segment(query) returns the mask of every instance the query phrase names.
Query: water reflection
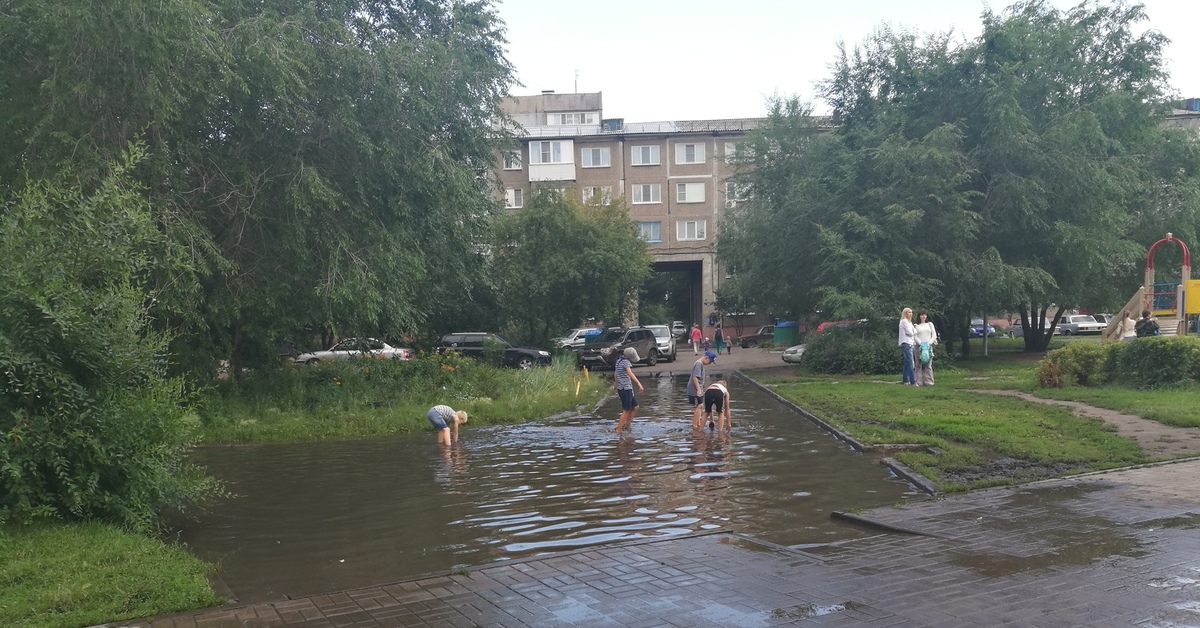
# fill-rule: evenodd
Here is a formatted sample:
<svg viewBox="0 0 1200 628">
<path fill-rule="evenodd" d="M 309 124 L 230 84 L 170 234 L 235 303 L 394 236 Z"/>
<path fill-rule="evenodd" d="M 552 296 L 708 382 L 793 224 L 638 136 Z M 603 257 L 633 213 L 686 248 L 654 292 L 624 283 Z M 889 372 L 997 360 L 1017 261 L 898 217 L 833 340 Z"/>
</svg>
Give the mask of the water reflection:
<svg viewBox="0 0 1200 628">
<path fill-rule="evenodd" d="M 748 533 L 785 545 L 843 539 L 862 533 L 829 520 L 828 511 L 892 504 L 914 494 L 873 458 L 854 453 L 764 393 L 737 383 L 733 434 L 692 433 L 683 394 L 684 379 L 660 379 L 639 396 L 643 406 L 630 434 L 612 434 L 620 406 L 606 403 L 599 416 L 582 416 L 542 423 L 465 429 L 457 446 L 439 449 L 427 435 L 372 440 L 202 449 L 195 456 L 238 495 L 181 524 L 180 536 L 200 557 L 221 563 L 220 577 L 238 599 L 249 602 L 377 584 L 469 564 L 632 539 L 718 529 Z"/>
</svg>

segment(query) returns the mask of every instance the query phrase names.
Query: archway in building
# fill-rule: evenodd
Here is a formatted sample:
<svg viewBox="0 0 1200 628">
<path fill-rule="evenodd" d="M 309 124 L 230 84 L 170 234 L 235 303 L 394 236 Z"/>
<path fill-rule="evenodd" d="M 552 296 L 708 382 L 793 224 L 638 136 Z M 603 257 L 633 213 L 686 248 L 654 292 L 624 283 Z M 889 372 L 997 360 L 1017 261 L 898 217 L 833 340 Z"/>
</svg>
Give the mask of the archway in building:
<svg viewBox="0 0 1200 628">
<path fill-rule="evenodd" d="M 687 326 L 700 321 L 703 314 L 702 291 L 702 261 L 674 261 L 672 262 L 655 262 L 652 266 L 653 273 L 643 286 L 639 293 L 638 307 L 640 324 L 670 324 L 676 320 L 682 321 Z"/>
</svg>

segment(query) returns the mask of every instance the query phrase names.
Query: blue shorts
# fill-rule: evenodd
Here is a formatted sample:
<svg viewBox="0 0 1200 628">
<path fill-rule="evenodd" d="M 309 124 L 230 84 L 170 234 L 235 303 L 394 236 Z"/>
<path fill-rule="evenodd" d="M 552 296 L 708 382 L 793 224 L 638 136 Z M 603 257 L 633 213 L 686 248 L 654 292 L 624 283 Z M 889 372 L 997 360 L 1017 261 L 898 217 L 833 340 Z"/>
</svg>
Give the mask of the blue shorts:
<svg viewBox="0 0 1200 628">
<path fill-rule="evenodd" d="M 427 418 L 436 430 L 448 429 L 449 425 L 446 422 L 445 418 L 435 409 L 430 409 L 427 413 Z"/>
<path fill-rule="evenodd" d="M 618 389 L 617 394 L 620 399 L 623 410 L 631 410 L 635 408 L 639 405 L 632 389 Z"/>
<path fill-rule="evenodd" d="M 693 407 L 701 405 L 703 401 L 703 397 L 699 396 L 689 395 L 688 400 L 689 404 L 693 406 Z"/>
</svg>

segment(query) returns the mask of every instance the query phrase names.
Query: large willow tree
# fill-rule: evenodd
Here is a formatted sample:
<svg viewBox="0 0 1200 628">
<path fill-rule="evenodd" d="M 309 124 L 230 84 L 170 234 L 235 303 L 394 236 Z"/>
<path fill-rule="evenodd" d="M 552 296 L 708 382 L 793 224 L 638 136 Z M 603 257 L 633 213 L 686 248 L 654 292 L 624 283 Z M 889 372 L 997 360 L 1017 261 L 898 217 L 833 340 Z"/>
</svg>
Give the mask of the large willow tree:
<svg viewBox="0 0 1200 628">
<path fill-rule="evenodd" d="M 957 44 L 950 36 L 919 37 L 882 28 L 852 51 L 843 50 L 820 93 L 833 109 L 833 132 L 823 135 L 807 108 L 786 100 L 774 106 L 770 128 L 753 141 L 745 179 L 754 186 L 755 200 L 735 213 L 719 244 L 722 256 L 736 269 L 739 286 L 774 286 L 755 295 L 761 304 L 800 316 L 819 308 L 830 318 L 897 316 L 901 306 L 929 309 L 964 335 L 969 314 L 1002 309 L 1021 312 L 1028 349 L 1042 349 L 1049 335 L 1032 333 L 1028 325 L 1069 306 L 1109 307 L 1123 303 L 1141 279 L 1134 266 L 1155 232 L 1171 230 L 1190 238 L 1196 226 L 1200 155 L 1195 137 L 1160 127 L 1165 101 L 1164 37 L 1141 27 L 1146 18 L 1140 5 L 1086 3 L 1065 12 L 1035 1 L 1018 3 L 1000 13 L 984 11 L 982 35 Z"/>
<path fill-rule="evenodd" d="M 156 321 L 182 330 L 174 349 L 201 362 L 228 356 L 235 366 L 269 358 L 282 342 L 311 336 L 313 330 L 405 332 L 413 330 L 449 300 L 471 294 L 478 239 L 494 206 L 485 174 L 491 167 L 496 105 L 512 83 L 511 69 L 503 57 L 502 27 L 489 3 L 446 0 L 179 0 L 168 2 L 133 0 L 6 1 L 0 31 L 0 185 L 17 190 L 26 176 L 45 177 L 66 166 L 84 176 L 99 172 L 137 137 L 149 151 L 136 172 L 151 203 L 167 211 L 158 226 L 190 251 L 193 264 L 156 276 Z"/>
</svg>

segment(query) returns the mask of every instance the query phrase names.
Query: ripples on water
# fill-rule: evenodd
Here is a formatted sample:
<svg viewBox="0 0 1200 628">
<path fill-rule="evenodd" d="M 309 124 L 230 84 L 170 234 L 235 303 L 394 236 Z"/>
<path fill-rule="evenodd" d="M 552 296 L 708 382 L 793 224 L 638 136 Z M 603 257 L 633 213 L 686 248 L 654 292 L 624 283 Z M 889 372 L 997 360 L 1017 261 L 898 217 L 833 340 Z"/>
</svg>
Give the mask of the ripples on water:
<svg viewBox="0 0 1200 628">
<path fill-rule="evenodd" d="M 373 440 L 203 449 L 196 458 L 241 497 L 223 502 L 181 526 L 181 536 L 201 557 L 222 563 L 221 578 L 241 601 L 265 600 L 387 582 L 452 567 L 626 540 L 720 529 L 752 534 L 780 544 L 812 543 L 856 536 L 858 532 L 829 520 L 829 511 L 894 503 L 914 494 L 873 458 L 856 454 L 768 396 L 743 384 L 732 387 L 735 430 L 732 435 L 692 434 L 682 392 L 684 380 L 659 379 L 648 384 L 632 432 L 618 437 L 612 431 L 620 407 L 608 401 L 599 414 L 525 425 L 464 428 L 460 445 L 445 451 L 435 446 L 432 434 Z"/>
</svg>

